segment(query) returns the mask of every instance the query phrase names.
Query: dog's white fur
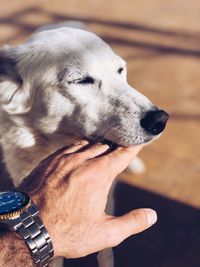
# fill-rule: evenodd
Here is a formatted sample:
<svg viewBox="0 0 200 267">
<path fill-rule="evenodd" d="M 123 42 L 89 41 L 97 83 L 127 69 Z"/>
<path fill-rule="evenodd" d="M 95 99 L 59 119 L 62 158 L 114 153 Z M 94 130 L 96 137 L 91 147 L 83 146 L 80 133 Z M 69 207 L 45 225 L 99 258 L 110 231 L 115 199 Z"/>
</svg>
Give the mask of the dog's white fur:
<svg viewBox="0 0 200 267">
<path fill-rule="evenodd" d="M 83 30 L 62 27 L 57 29 L 39 31 L 31 36 L 29 40 L 16 47 L 2 47 L 0 52 L 0 139 L 6 165 L 13 179 L 15 186 L 19 185 L 23 178 L 44 158 L 65 145 L 72 144 L 77 140 L 84 137 L 94 141 L 100 141 L 107 139 L 118 144 L 125 146 L 147 142 L 153 139 L 151 135 L 144 131 L 140 125 L 140 121 L 146 112 L 155 109 L 154 105 L 144 96 L 129 85 L 126 78 L 126 64 L 120 57 L 115 54 L 107 44 L 94 34 Z"/>
</svg>

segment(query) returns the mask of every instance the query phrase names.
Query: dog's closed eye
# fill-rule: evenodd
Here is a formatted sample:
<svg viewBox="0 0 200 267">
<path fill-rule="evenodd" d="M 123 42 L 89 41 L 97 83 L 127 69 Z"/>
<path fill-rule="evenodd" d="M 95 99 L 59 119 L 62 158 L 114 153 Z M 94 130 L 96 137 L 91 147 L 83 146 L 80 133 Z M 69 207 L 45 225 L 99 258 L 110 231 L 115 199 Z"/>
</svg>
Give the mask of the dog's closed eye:
<svg viewBox="0 0 200 267">
<path fill-rule="evenodd" d="M 89 84 L 94 84 L 95 81 L 94 78 L 91 77 L 91 76 L 87 76 L 82 79 L 76 81 L 75 83 L 80 84 L 84 84 L 82 85 Z"/>
</svg>

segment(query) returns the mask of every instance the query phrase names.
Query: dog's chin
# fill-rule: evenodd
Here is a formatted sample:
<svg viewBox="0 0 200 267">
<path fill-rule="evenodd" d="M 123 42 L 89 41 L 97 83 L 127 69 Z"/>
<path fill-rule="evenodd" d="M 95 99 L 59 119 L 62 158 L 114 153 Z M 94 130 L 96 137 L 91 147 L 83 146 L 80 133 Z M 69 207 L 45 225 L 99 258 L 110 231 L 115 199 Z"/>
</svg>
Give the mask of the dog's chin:
<svg viewBox="0 0 200 267">
<path fill-rule="evenodd" d="M 146 145 L 147 145 L 158 139 L 162 134 L 161 132 L 160 134 L 159 134 L 155 136 L 146 138 L 143 143 L 140 143 Z"/>
<path fill-rule="evenodd" d="M 125 147 L 134 146 L 142 144 L 146 145 L 152 142 L 154 138 L 148 138 L 142 141 L 143 142 L 133 143 L 117 143 L 108 139 L 104 139 L 104 140 L 100 142 L 103 144 L 107 144 L 110 148 L 110 150 L 114 150 L 119 147 Z"/>
<path fill-rule="evenodd" d="M 109 139 L 105 139 L 101 137 L 85 138 L 86 139 L 91 143 L 95 143 L 99 142 L 103 144 L 107 144 L 110 148 L 112 150 L 113 150 L 119 147 L 126 147 L 139 145 L 144 144 L 142 145 L 147 145 L 149 144 L 160 137 L 161 134 L 160 134 L 156 136 L 148 136 L 144 138 L 141 138 L 140 141 L 134 143 L 130 142 L 119 142 L 113 141 Z"/>
<path fill-rule="evenodd" d="M 142 139 L 142 138 L 137 142 L 131 143 L 133 142 L 120 142 L 118 143 L 114 141 L 107 139 L 105 139 L 101 142 L 104 144 L 106 144 L 110 146 L 111 147 L 117 148 L 118 147 L 126 147 L 139 145 L 143 144 L 145 145 L 150 143 L 156 139 L 157 139 L 161 136 L 159 135 L 155 137 L 149 136 Z"/>
</svg>

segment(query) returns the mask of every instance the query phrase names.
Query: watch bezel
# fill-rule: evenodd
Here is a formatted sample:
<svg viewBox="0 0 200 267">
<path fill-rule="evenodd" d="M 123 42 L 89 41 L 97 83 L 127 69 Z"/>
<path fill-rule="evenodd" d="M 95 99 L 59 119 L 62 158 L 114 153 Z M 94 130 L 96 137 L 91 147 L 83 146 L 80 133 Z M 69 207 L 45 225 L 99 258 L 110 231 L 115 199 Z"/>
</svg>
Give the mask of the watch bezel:
<svg viewBox="0 0 200 267">
<path fill-rule="evenodd" d="M 0 220 L 14 219 L 18 217 L 24 212 L 28 210 L 31 204 L 31 199 L 29 195 L 27 193 L 19 191 L 11 191 L 9 192 L 14 192 L 23 194 L 25 197 L 24 207 L 16 211 L 6 213 L 2 214 L 0 214 Z M 6 193 L 10 191 L 4 191 L 6 192 L 0 192 L 2 193 Z"/>
</svg>

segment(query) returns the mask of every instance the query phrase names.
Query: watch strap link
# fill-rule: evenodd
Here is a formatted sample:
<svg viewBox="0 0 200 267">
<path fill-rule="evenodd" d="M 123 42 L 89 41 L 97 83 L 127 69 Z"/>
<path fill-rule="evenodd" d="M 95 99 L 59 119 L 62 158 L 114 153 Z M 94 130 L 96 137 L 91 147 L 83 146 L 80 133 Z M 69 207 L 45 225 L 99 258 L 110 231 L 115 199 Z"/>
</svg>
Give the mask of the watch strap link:
<svg viewBox="0 0 200 267">
<path fill-rule="evenodd" d="M 44 267 L 48 266 L 51 260 L 53 259 L 54 253 L 52 242 L 48 233 L 46 229 L 38 215 L 39 212 L 33 202 L 27 212 L 25 212 L 20 215 L 20 221 L 16 226 L 15 224 L 15 229 L 18 234 L 21 235 L 29 247 L 31 251 L 31 252 L 34 262 L 37 266 Z"/>
</svg>

